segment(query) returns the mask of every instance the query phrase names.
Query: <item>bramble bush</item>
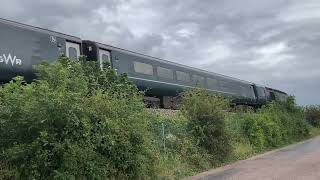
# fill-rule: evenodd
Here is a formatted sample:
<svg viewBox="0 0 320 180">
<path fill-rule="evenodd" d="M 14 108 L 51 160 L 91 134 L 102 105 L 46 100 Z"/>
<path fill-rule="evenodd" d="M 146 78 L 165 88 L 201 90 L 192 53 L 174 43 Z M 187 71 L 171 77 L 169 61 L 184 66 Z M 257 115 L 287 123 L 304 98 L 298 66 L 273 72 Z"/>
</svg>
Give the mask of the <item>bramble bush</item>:
<svg viewBox="0 0 320 180">
<path fill-rule="evenodd" d="M 61 57 L 57 63 L 53 64 L 43 63 L 37 66 L 37 79 L 30 84 L 26 84 L 22 77 L 18 77 L 9 83 L 0 88 L 0 159 L 15 170 L 16 178 L 25 179 L 141 179 L 154 177 L 153 163 L 154 159 L 149 147 L 149 138 L 148 124 L 143 112 L 144 108 L 141 95 L 133 84 L 127 80 L 126 75 L 117 76 L 114 70 L 107 66 L 102 72 L 95 62 L 90 62 L 82 60 L 72 61 L 65 57 Z"/>
</svg>

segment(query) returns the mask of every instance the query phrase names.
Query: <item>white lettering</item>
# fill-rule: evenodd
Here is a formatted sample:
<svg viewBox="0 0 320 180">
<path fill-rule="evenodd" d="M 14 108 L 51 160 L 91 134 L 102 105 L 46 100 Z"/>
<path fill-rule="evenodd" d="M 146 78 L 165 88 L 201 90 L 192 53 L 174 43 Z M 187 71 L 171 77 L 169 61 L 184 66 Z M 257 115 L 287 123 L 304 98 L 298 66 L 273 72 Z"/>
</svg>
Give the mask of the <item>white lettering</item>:
<svg viewBox="0 0 320 180">
<path fill-rule="evenodd" d="M 22 65 L 22 63 L 21 59 L 16 59 L 16 64 L 18 65 Z"/>
<path fill-rule="evenodd" d="M 5 54 L 3 54 L 3 57 L 6 64 L 8 64 L 8 59 L 9 61 L 8 57 L 7 59 Z M 9 53 L 9 55 L 11 59 L 11 55 Z"/>
<path fill-rule="evenodd" d="M 20 65 L 21 67 L 22 63 L 22 60 L 18 58 L 15 56 L 13 56 L 9 53 L 8 55 L 4 54 L 1 56 L 0 57 L 0 63 L 4 63 L 8 65 L 9 64 L 13 65 L 12 66 L 16 65 Z"/>
<path fill-rule="evenodd" d="M 15 55 L 13 59 L 10 53 L 7 57 L 4 53 L 3 55 L 4 59 L 5 59 L 5 63 L 8 64 L 9 63 L 9 59 L 13 67 L 16 57 Z"/>
</svg>

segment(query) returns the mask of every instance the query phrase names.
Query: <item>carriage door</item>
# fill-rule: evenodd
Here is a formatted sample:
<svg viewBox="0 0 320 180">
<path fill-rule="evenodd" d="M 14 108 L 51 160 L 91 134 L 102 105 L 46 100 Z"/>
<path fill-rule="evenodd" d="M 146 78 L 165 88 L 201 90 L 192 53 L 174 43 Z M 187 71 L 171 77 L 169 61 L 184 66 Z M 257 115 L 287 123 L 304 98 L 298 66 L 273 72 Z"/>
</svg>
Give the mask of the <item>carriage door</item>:
<svg viewBox="0 0 320 180">
<path fill-rule="evenodd" d="M 104 64 L 107 64 L 111 66 L 111 61 L 110 52 L 105 50 L 99 49 L 99 64 L 101 69 L 103 68 Z"/>
<path fill-rule="evenodd" d="M 80 56 L 80 44 L 70 42 L 66 42 L 66 56 L 70 58 L 70 60 L 77 60 Z"/>
</svg>

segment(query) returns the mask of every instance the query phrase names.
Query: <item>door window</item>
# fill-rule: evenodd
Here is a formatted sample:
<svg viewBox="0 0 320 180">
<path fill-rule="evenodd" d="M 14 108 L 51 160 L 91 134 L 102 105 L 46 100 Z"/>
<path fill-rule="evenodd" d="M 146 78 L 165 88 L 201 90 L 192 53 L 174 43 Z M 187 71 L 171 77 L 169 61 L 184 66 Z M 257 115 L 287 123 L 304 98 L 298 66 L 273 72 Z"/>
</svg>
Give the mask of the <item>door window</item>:
<svg viewBox="0 0 320 180">
<path fill-rule="evenodd" d="M 66 56 L 68 57 L 72 60 L 77 60 L 79 58 L 80 54 L 80 45 L 76 43 L 68 42 L 66 42 Z"/>
<path fill-rule="evenodd" d="M 110 66 L 111 64 L 110 52 L 108 51 L 99 49 L 99 63 L 101 70 L 105 64 L 106 65 Z"/>
<path fill-rule="evenodd" d="M 68 52 L 69 50 L 69 58 L 72 60 L 76 60 L 77 58 L 77 50 L 73 47 L 69 47 Z"/>
</svg>

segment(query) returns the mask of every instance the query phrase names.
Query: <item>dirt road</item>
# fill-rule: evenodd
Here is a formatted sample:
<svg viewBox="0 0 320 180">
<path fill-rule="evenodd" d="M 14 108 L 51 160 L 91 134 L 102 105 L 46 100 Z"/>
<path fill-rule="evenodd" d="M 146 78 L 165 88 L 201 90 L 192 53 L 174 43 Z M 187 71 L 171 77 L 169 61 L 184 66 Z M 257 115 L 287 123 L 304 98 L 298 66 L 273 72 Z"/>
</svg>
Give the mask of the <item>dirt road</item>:
<svg viewBox="0 0 320 180">
<path fill-rule="evenodd" d="M 187 179 L 194 180 L 199 180 L 197 179 L 206 180 L 320 180 L 320 137 L 317 137 L 299 144 L 293 145 L 277 150 L 260 155 L 247 160 L 240 161 L 220 168 L 205 172 L 193 177 Z"/>
</svg>

